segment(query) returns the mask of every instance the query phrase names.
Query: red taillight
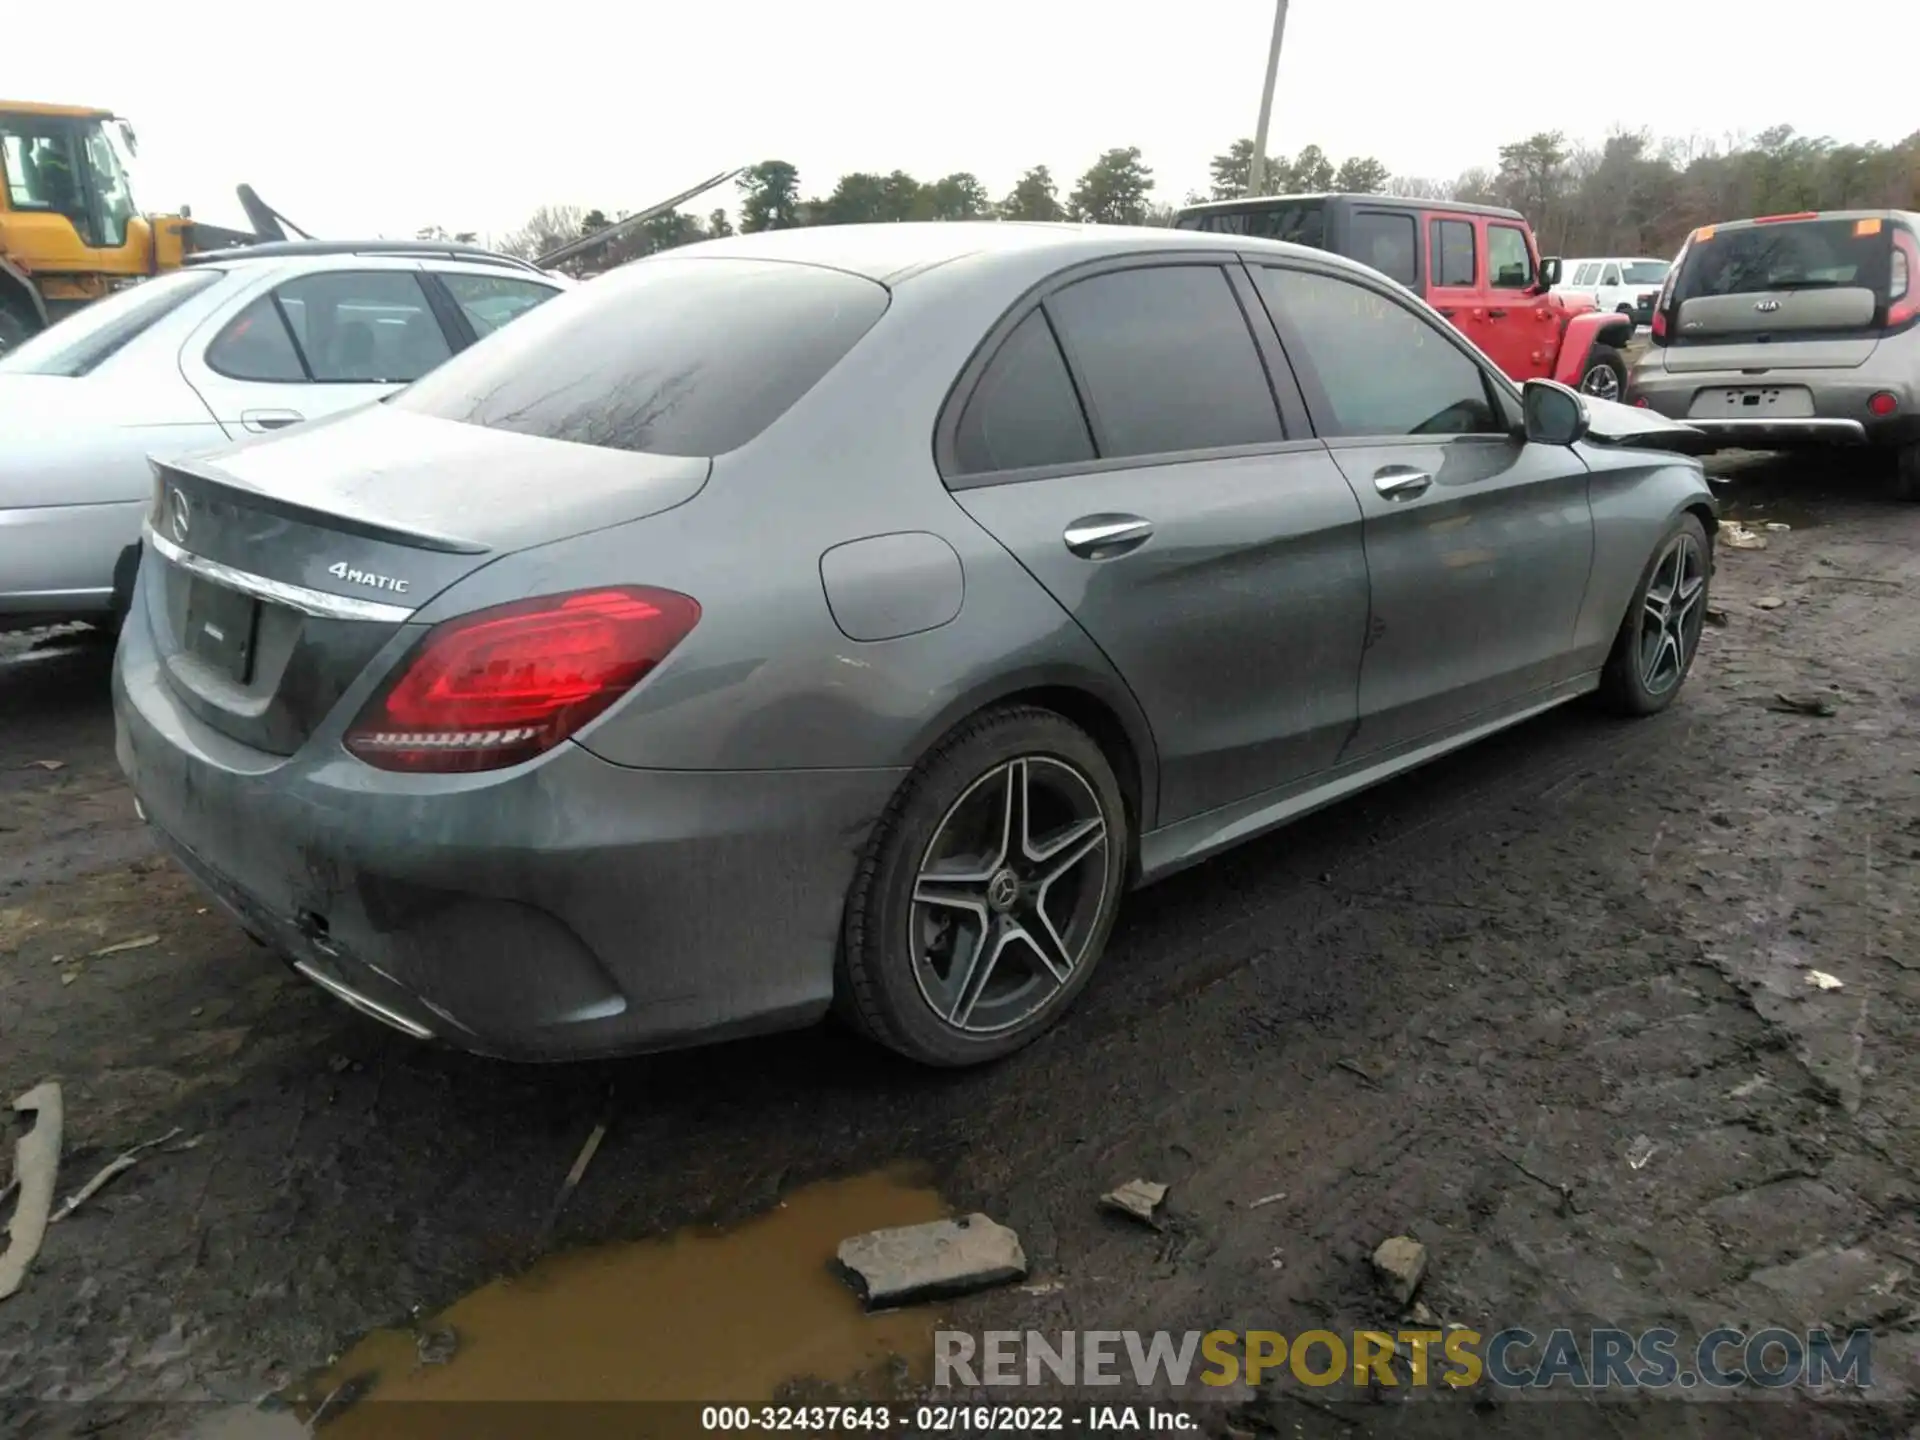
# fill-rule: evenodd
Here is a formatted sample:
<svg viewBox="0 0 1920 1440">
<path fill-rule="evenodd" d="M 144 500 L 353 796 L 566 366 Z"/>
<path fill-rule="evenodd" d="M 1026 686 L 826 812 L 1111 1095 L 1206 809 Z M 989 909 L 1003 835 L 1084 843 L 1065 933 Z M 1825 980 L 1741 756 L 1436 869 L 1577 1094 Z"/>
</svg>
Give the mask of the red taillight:
<svg viewBox="0 0 1920 1440">
<path fill-rule="evenodd" d="M 1644 397 L 1640 397 L 1634 403 L 1639 408 L 1650 408 L 1648 399 Z"/>
<path fill-rule="evenodd" d="M 1916 275 L 1920 275 L 1920 245 L 1911 231 L 1896 227 L 1891 234 L 1892 246 L 1887 327 L 1895 327 L 1911 322 L 1920 314 L 1920 287 L 1915 284 Z"/>
<path fill-rule="evenodd" d="M 348 750 L 369 764 L 387 770 L 442 773 L 489 770 L 520 763 L 552 748 L 601 713 L 661 662 L 695 626 L 701 614 L 697 601 L 676 592 L 638 586 L 545 597 L 496 607 L 444 623 L 430 631 L 396 678 L 364 708 L 344 739 Z"/>
<path fill-rule="evenodd" d="M 1665 310 L 1661 308 L 1656 308 L 1651 319 L 1651 336 L 1658 341 L 1664 341 L 1667 336 L 1667 319 Z"/>
<path fill-rule="evenodd" d="M 1874 394 L 1868 398 L 1868 409 L 1874 416 L 1883 418 L 1894 414 L 1898 407 L 1898 398 L 1890 392 L 1881 391 Z"/>
</svg>

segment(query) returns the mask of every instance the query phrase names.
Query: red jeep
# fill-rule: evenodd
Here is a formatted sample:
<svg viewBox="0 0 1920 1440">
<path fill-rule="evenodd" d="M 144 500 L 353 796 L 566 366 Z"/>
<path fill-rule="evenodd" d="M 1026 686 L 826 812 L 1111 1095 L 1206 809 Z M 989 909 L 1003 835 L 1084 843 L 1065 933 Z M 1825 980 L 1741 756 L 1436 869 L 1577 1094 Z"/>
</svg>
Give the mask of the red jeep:
<svg viewBox="0 0 1920 1440">
<path fill-rule="evenodd" d="M 1424 298 L 1513 379 L 1550 378 L 1600 398 L 1620 400 L 1627 379 L 1623 351 L 1635 329 L 1630 316 L 1600 312 L 1588 299 L 1550 294 L 1560 261 L 1541 262 L 1529 223 L 1516 211 L 1503 208 L 1372 195 L 1320 194 L 1238 199 L 1190 206 L 1177 213 L 1176 227 L 1275 239 L 1331 251 L 1371 266 Z"/>
</svg>

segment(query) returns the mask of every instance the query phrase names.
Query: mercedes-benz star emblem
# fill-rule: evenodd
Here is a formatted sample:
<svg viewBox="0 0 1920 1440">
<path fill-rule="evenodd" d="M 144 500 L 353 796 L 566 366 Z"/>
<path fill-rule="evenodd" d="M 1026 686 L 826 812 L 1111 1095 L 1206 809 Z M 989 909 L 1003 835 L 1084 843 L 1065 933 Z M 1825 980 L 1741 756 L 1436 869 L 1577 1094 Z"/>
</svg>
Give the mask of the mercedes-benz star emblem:
<svg viewBox="0 0 1920 1440">
<path fill-rule="evenodd" d="M 187 538 L 191 523 L 188 502 L 183 492 L 173 488 L 169 493 L 168 508 L 168 523 L 173 539 L 178 542 L 184 542 Z"/>
<path fill-rule="evenodd" d="M 1781 307 L 1780 301 L 1772 299 L 1763 299 L 1755 303 L 1755 310 L 1762 313 L 1770 313 L 1777 312 Z"/>
<path fill-rule="evenodd" d="M 1011 869 L 1002 869 L 988 880 L 987 897 L 990 907 L 1001 914 L 1011 910 L 1019 899 L 1021 888 L 1018 878 Z"/>
</svg>

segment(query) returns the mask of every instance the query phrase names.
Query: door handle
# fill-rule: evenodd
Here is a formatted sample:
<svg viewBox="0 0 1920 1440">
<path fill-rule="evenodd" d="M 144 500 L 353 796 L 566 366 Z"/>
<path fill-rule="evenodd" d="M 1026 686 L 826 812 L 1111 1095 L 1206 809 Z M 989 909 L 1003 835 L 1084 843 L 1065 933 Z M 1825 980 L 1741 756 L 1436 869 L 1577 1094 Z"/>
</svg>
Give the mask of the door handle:
<svg viewBox="0 0 1920 1440">
<path fill-rule="evenodd" d="M 244 428 L 253 433 L 264 433 L 300 423 L 304 418 L 299 412 L 283 409 L 256 409 L 241 412 L 241 421 Z"/>
<path fill-rule="evenodd" d="M 1437 313 L 1446 318 L 1452 318 L 1456 312 L 1454 308 L 1439 308 Z"/>
<path fill-rule="evenodd" d="M 1498 319 L 1507 317 L 1508 313 L 1507 309 L 1493 309 L 1488 311 L 1488 317 Z"/>
<path fill-rule="evenodd" d="M 1432 484 L 1432 475 L 1406 467 L 1393 466 L 1377 471 L 1374 477 L 1375 490 L 1383 497 L 1394 500 L 1411 499 L 1423 493 Z"/>
<path fill-rule="evenodd" d="M 1135 515 L 1105 513 L 1086 516 L 1071 523 L 1063 532 L 1063 541 L 1070 552 L 1083 558 L 1097 560 L 1113 558 L 1133 550 L 1150 538 L 1153 532 L 1152 523 Z"/>
</svg>

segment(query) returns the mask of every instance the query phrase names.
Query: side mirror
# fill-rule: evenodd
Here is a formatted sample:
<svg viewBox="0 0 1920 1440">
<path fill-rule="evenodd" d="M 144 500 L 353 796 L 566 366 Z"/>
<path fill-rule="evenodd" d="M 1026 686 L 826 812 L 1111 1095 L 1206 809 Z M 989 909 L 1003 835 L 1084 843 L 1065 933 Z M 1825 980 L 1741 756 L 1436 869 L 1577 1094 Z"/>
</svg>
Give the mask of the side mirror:
<svg viewBox="0 0 1920 1440">
<path fill-rule="evenodd" d="M 1558 257 L 1545 258 L 1541 263 L 1541 278 L 1544 284 L 1550 288 L 1562 283 L 1562 260 Z"/>
<path fill-rule="evenodd" d="M 1527 380 L 1523 390 L 1524 430 L 1528 442 L 1560 446 L 1572 446 L 1587 435 L 1590 425 L 1590 415 L 1585 401 L 1579 393 L 1559 383 L 1542 379 Z"/>
</svg>

